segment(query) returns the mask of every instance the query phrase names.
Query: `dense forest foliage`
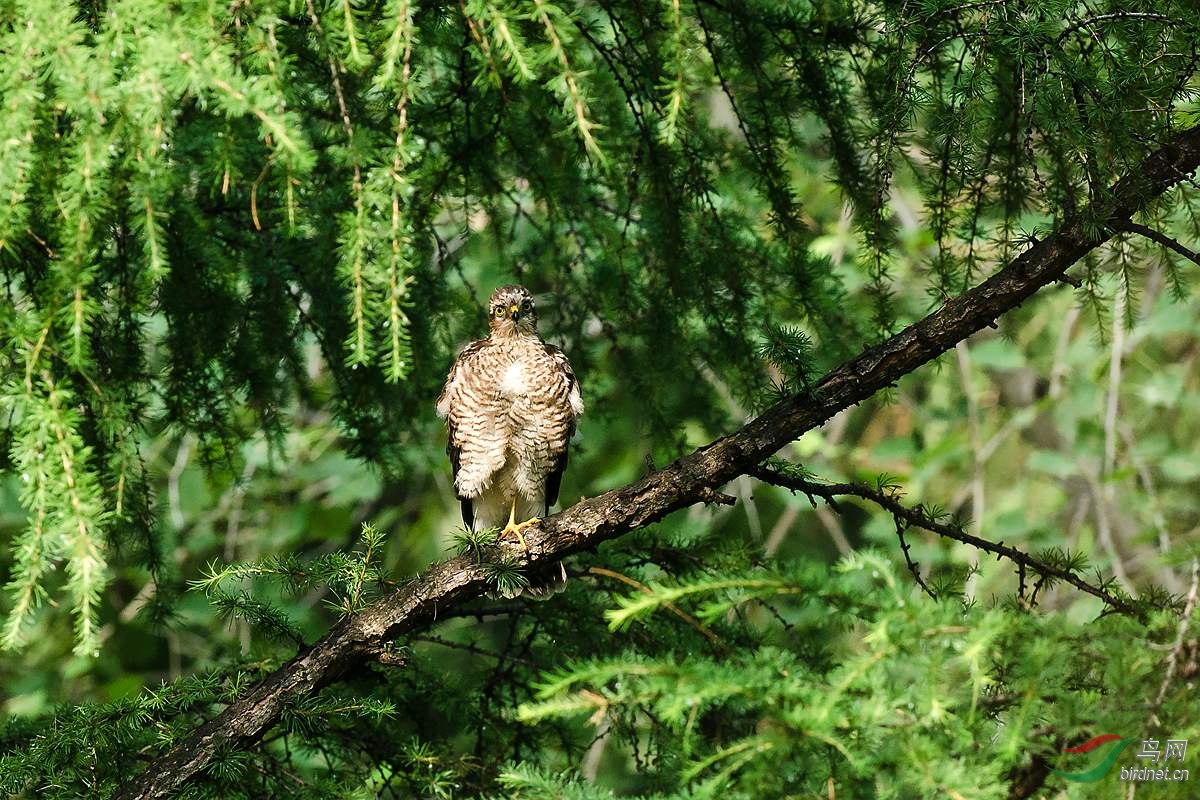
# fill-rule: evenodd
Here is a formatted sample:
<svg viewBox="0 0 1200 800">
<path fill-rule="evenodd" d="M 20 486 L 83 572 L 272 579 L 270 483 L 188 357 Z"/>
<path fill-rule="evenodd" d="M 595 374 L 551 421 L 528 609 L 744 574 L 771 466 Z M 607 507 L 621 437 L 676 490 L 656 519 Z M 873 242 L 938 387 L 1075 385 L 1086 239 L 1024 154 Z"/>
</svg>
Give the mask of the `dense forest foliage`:
<svg viewBox="0 0 1200 800">
<path fill-rule="evenodd" d="M 1192 797 L 1198 781 L 1128 782 L 1122 768 L 1190 769 L 1199 757 L 1165 744 L 1199 740 L 1200 639 L 1192 620 L 1200 580 L 1199 295 L 1200 17 L 1192 0 L 691 1 L 123 0 L 0 0 L 0 696 L 0 789 L 15 797 L 856 798 Z M 462 529 L 435 401 L 458 349 L 487 332 L 487 293 L 520 282 L 538 296 L 542 334 L 569 354 L 587 404 L 562 487 L 560 521 L 530 535 L 534 555 Z M 565 554 L 566 589 L 543 601 L 492 592 L 541 580 Z M 1065 752 L 1106 733 L 1124 740 L 1103 750 Z"/>
</svg>

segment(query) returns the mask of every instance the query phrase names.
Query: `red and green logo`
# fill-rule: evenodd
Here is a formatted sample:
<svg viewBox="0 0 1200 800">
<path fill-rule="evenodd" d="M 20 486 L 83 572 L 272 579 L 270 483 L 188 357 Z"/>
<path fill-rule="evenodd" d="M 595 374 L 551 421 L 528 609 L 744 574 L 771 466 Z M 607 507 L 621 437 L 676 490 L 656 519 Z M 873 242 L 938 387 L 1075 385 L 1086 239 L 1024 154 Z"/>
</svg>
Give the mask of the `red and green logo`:
<svg viewBox="0 0 1200 800">
<path fill-rule="evenodd" d="M 1115 734 L 1105 734 L 1093 738 L 1081 745 L 1070 748 L 1064 748 L 1063 753 L 1087 753 L 1097 749 L 1110 742 L 1117 741 L 1116 745 L 1111 748 L 1103 760 L 1087 771 L 1078 773 L 1067 773 L 1051 768 L 1052 772 L 1066 779 L 1077 782 L 1094 782 L 1105 776 L 1112 768 L 1119 755 L 1133 739 L 1129 738 L 1123 738 Z"/>
</svg>

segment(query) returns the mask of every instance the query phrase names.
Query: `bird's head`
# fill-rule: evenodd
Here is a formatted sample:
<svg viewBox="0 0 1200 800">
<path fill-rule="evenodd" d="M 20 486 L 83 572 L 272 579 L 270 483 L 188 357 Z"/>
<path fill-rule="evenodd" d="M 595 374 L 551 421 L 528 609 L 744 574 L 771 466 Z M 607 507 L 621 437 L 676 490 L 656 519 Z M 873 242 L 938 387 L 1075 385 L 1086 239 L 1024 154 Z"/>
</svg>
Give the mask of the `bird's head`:
<svg viewBox="0 0 1200 800">
<path fill-rule="evenodd" d="M 492 293 L 489 304 L 489 322 L 491 331 L 496 334 L 507 335 L 527 334 L 536 332 L 537 320 L 533 297 L 527 289 L 518 285 L 507 285 L 498 288 Z"/>
</svg>

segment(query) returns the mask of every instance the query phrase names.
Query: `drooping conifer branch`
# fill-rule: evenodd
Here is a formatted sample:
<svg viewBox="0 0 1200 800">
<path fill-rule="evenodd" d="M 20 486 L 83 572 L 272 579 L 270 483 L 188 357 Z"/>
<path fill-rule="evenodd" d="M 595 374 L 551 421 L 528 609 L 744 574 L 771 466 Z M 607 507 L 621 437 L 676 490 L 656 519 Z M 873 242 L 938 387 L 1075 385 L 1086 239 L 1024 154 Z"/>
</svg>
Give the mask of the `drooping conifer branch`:
<svg viewBox="0 0 1200 800">
<path fill-rule="evenodd" d="M 1051 283 L 1062 279 L 1067 269 L 1125 227 L 1132 216 L 1200 166 L 1200 128 L 1192 128 L 1155 151 L 1109 189 L 1105 208 L 1091 208 L 1092 225 L 1070 219 L 979 285 L 950 300 L 932 314 L 832 370 L 809 391 L 780 401 L 744 427 L 633 483 L 583 501 L 527 530 L 528 553 L 511 546 L 530 570 L 548 566 L 559 559 L 654 522 L 679 509 L 711 497 L 712 490 L 751 470 L 792 440 L 932 360 Z M 470 554 L 433 565 L 430 570 L 359 614 L 342 619 L 327 635 L 250 689 L 244 696 L 159 757 L 118 794 L 123 798 L 172 797 L 176 788 L 207 768 L 219 750 L 253 745 L 276 723 L 285 706 L 316 691 L 370 660 L 390 661 L 386 645 L 398 637 L 426 627 L 443 612 L 476 598 L 489 588 L 486 569 Z"/>
</svg>

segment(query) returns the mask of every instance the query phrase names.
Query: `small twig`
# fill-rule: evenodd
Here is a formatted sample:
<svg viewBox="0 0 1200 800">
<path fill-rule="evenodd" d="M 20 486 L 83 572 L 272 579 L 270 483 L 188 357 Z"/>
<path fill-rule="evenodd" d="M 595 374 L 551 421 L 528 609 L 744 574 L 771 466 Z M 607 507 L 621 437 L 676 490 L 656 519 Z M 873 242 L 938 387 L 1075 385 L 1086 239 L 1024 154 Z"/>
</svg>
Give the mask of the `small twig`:
<svg viewBox="0 0 1200 800">
<path fill-rule="evenodd" d="M 508 661 L 534 668 L 538 666 L 531 661 L 517 657 L 505 652 L 500 652 L 481 647 L 472 643 L 453 641 L 433 634 L 412 635 L 411 641 L 420 641 L 438 645 L 450 649 L 456 649 L 478 655 L 488 656 L 502 662 Z"/>
<path fill-rule="evenodd" d="M 1155 487 L 1153 477 L 1145 459 L 1139 456 L 1133 430 L 1127 423 L 1121 423 L 1120 433 L 1125 445 L 1125 451 L 1138 476 L 1143 491 L 1147 498 L 1153 524 L 1158 535 L 1159 553 L 1166 554 L 1171 550 L 1171 543 L 1162 501 Z M 1170 578 L 1167 582 L 1174 583 L 1175 573 L 1169 569 L 1167 573 Z M 1179 591 L 1175 585 L 1174 590 Z"/>
<path fill-rule="evenodd" d="M 1055 346 L 1050 375 L 1050 383 L 1047 395 L 1050 401 L 1058 400 L 1061 396 L 1065 378 L 1069 373 L 1070 369 L 1067 364 L 1067 350 L 1071 343 L 1076 324 L 1083 313 L 1079 304 L 1073 304 L 1068 310 L 1062 322 Z"/>
<path fill-rule="evenodd" d="M 514 601 L 507 603 L 500 603 L 479 607 L 468 606 L 442 610 L 439 614 L 439 619 L 462 618 L 473 618 L 480 622 L 490 619 L 523 613 L 529 609 L 529 602 Z"/>
<path fill-rule="evenodd" d="M 32 228 L 28 227 L 25 230 L 26 234 L 32 238 L 44 251 L 48 258 L 54 259 L 56 256 L 54 249 L 43 239 L 36 234 Z"/>
<path fill-rule="evenodd" d="M 1126 328 L 1125 318 L 1128 290 L 1128 285 L 1123 279 L 1114 294 L 1111 326 L 1112 336 L 1104 427 L 1104 448 L 1099 485 L 1095 486 L 1097 518 L 1097 538 L 1100 545 L 1108 552 L 1113 563 L 1114 572 L 1125 586 L 1131 585 L 1114 537 L 1112 515 L 1116 507 L 1115 486 L 1112 475 L 1116 465 L 1117 451 L 1116 425 L 1119 413 Z"/>
<path fill-rule="evenodd" d="M 1151 707 L 1150 721 L 1157 726 L 1157 712 L 1161 707 L 1167 692 L 1177 670 L 1179 657 L 1184 645 L 1187 631 L 1200 594 L 1200 559 L 1193 558 L 1192 562 L 1191 583 L 1184 610 L 1179 623 L 1176 639 L 1170 654 L 1167 659 L 1167 668 L 1158 693 Z"/>
<path fill-rule="evenodd" d="M 919 563 L 912 560 L 910 553 L 911 547 L 905 538 L 905 534 L 906 524 L 898 517 L 894 518 L 897 535 L 905 561 L 914 578 L 922 590 L 932 599 L 936 600 L 938 595 L 931 589 L 922 577 L 919 568 Z"/>
<path fill-rule="evenodd" d="M 1083 580 L 1072 572 L 1038 560 L 1027 553 L 1002 543 L 995 543 L 933 519 L 922 507 L 910 508 L 902 504 L 894 497 L 860 483 L 821 484 L 792 477 L 761 465 L 747 472 L 765 482 L 829 501 L 839 496 L 854 496 L 875 503 L 909 526 L 921 528 L 943 537 L 964 543 L 1013 562 L 1043 576 L 1060 580 L 1100 599 L 1114 610 L 1139 617 L 1143 614 L 1134 604 Z"/>
<path fill-rule="evenodd" d="M 696 618 L 681 609 L 673 603 L 667 602 L 662 605 L 715 644 L 724 647 L 724 642 L 710 629 Z M 648 595 L 653 595 L 653 590 L 644 584 L 619 572 L 601 567 L 593 566 L 588 569 L 588 573 L 615 579 Z"/>
<path fill-rule="evenodd" d="M 1126 221 L 1120 228 L 1125 231 L 1138 234 L 1177 253 L 1195 264 L 1200 265 L 1200 254 L 1188 248 L 1173 238 L 1151 228 L 1132 221 Z"/>
<path fill-rule="evenodd" d="M 1118 580 L 1125 586 L 1132 586 L 1123 559 L 1116 547 L 1113 532 L 1114 523 L 1111 514 L 1116 510 L 1114 505 L 1115 501 L 1105 497 L 1105 486 L 1100 477 L 1088 466 L 1079 463 L 1079 472 L 1086 484 L 1091 502 L 1091 510 L 1094 514 L 1096 526 L 1096 541 L 1100 548 L 1107 553 L 1112 561 L 1112 569 Z"/>
<path fill-rule="evenodd" d="M 1101 14 L 1079 20 L 1066 27 L 1058 36 L 1057 42 L 1061 43 L 1070 34 L 1084 27 L 1088 27 L 1098 22 L 1117 19 L 1144 19 L 1178 25 L 1177 21 L 1165 15 L 1151 12 L 1120 11 L 1116 12 Z"/>
<path fill-rule="evenodd" d="M 1047 575 L 1041 575 L 1036 582 L 1030 595 L 1029 603 L 1031 608 L 1036 607 L 1038 595 L 1045 585 L 1047 580 Z"/>
<path fill-rule="evenodd" d="M 980 532 L 986 510 L 985 499 L 985 470 L 987 462 L 982 438 L 978 398 L 974 394 L 971 376 L 971 361 L 967 339 L 956 343 L 955 351 L 962 390 L 967 406 L 967 422 L 968 442 L 972 455 L 972 471 L 970 484 L 972 529 L 975 534 Z M 965 587 L 965 593 L 969 598 L 975 594 L 975 579 L 970 579 Z M 977 554 L 971 561 L 970 565 L 974 567 L 978 565 Z"/>
<path fill-rule="evenodd" d="M 188 465 L 194 438 L 191 433 L 187 433 L 180 440 L 177 450 L 175 459 L 168 475 L 168 501 L 169 517 L 174 528 L 179 531 L 184 529 L 186 522 L 182 509 L 180 482 L 183 473 Z"/>
</svg>

